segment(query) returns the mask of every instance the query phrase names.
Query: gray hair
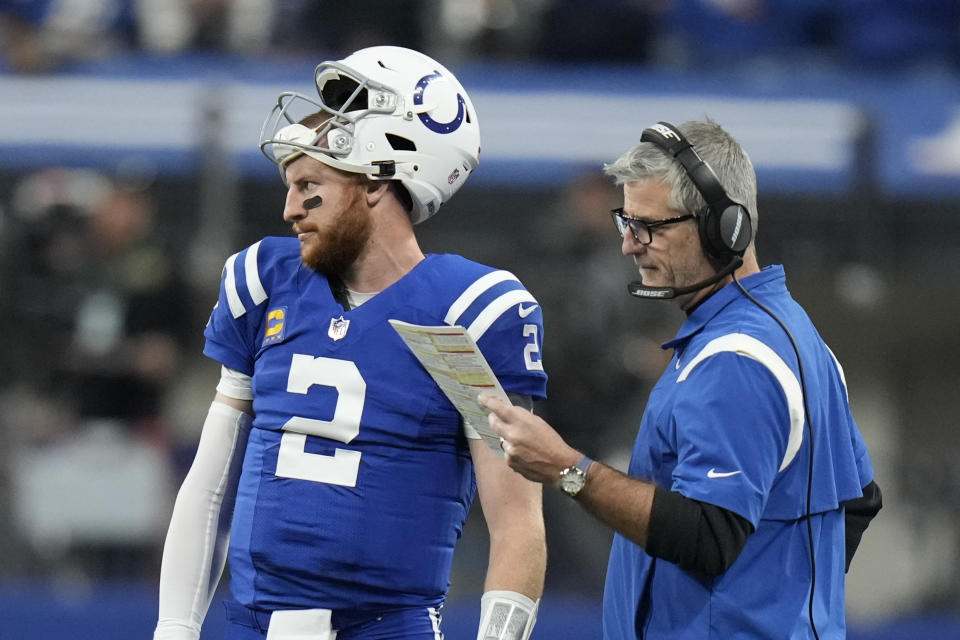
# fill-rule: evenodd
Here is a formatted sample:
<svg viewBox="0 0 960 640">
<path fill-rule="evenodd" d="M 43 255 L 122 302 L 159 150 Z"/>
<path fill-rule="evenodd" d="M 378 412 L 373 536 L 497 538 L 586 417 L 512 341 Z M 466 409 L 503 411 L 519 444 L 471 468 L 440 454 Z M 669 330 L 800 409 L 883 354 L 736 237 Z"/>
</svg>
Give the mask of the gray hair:
<svg viewBox="0 0 960 640">
<path fill-rule="evenodd" d="M 708 118 L 704 121 L 690 121 L 677 126 L 701 157 L 713 170 L 730 198 L 744 206 L 750 215 L 755 239 L 758 225 L 756 176 L 751 160 L 739 143 L 719 125 Z M 672 186 L 667 204 L 672 208 L 696 214 L 706 209 L 707 203 L 679 162 L 668 155 L 659 147 L 651 142 L 640 142 L 624 153 L 613 163 L 604 165 L 604 173 L 615 179 L 617 186 L 638 180 L 659 179 Z"/>
</svg>

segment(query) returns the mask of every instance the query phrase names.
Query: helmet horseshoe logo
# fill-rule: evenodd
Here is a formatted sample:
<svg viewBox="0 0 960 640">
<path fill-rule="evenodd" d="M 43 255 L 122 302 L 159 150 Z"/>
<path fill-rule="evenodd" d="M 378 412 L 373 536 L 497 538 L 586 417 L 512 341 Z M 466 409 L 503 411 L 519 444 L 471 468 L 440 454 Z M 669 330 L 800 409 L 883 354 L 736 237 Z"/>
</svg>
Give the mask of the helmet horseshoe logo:
<svg viewBox="0 0 960 640">
<path fill-rule="evenodd" d="M 459 128 L 463 122 L 465 114 L 465 100 L 458 92 L 457 96 L 458 104 L 458 111 L 455 117 L 450 121 L 445 123 L 436 121 L 427 114 L 423 113 L 418 114 L 420 121 L 428 128 L 436 133 L 445 134 L 453 132 Z M 418 106 L 422 105 L 424 101 L 423 94 L 431 82 L 438 79 L 442 79 L 440 72 L 435 72 L 434 74 L 425 76 L 418 81 L 413 94 L 414 104 Z"/>
</svg>

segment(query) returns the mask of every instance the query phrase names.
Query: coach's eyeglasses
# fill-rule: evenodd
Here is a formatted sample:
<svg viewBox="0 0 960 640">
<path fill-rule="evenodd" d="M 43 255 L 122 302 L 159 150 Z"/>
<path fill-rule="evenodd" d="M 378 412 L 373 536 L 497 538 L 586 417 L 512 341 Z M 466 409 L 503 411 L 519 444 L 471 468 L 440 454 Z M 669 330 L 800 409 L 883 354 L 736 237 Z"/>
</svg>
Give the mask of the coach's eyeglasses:
<svg viewBox="0 0 960 640">
<path fill-rule="evenodd" d="M 692 214 L 687 214 L 680 216 L 651 222 L 647 222 L 624 215 L 623 208 L 618 208 L 610 211 L 611 216 L 616 227 L 622 239 L 628 228 L 636 241 L 640 244 L 646 246 L 652 242 L 652 231 L 657 228 L 685 221 L 696 217 Z"/>
</svg>

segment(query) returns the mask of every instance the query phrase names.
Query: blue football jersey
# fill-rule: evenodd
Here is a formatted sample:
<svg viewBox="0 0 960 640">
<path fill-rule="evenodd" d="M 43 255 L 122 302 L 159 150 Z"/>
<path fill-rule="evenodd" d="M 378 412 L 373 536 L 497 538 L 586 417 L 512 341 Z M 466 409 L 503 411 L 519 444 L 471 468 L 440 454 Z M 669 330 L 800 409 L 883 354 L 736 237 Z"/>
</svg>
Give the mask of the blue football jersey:
<svg viewBox="0 0 960 640">
<path fill-rule="evenodd" d="M 452 255 L 429 255 L 408 274 L 358 308 L 346 311 L 333 297 L 326 277 L 302 265 L 297 239 L 268 237 L 228 259 L 224 268 L 219 299 L 206 330 L 204 354 L 223 364 L 252 376 L 255 418 L 246 450 L 232 524 L 229 557 L 232 595 L 244 605 L 268 610 L 297 607 L 363 610 L 441 604 L 447 591 L 455 542 L 461 533 L 475 490 L 472 462 L 459 415 L 388 322 L 389 318 L 422 325 L 455 324 L 467 327 L 506 391 L 544 398 L 547 379 L 541 363 L 542 314 L 534 298 L 513 275 Z"/>
</svg>

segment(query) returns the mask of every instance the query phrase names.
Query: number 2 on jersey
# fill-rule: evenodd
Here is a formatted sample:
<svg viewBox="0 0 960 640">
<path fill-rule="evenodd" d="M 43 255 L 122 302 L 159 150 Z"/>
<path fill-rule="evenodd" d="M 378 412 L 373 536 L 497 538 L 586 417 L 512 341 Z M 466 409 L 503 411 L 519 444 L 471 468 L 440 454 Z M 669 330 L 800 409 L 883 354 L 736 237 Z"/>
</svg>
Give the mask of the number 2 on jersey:
<svg viewBox="0 0 960 640">
<path fill-rule="evenodd" d="M 300 354 L 293 354 L 287 385 L 287 392 L 306 395 L 312 385 L 330 386 L 339 393 L 332 420 L 322 420 L 293 416 L 284 424 L 276 470 L 277 476 L 352 487 L 356 485 L 361 456 L 361 452 L 337 448 L 333 456 L 305 452 L 306 435 L 318 436 L 349 444 L 359 433 L 361 417 L 365 400 L 366 384 L 354 362 Z"/>
<path fill-rule="evenodd" d="M 527 370 L 535 371 L 544 371 L 542 362 L 539 357 L 538 334 L 538 327 L 534 324 L 525 324 L 523 327 L 523 333 L 524 337 L 532 337 L 532 341 L 524 346 L 524 362 Z M 533 359 L 536 354 L 537 360 Z"/>
</svg>

